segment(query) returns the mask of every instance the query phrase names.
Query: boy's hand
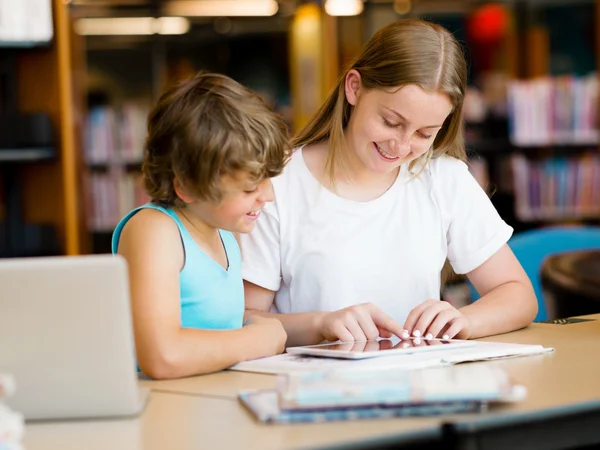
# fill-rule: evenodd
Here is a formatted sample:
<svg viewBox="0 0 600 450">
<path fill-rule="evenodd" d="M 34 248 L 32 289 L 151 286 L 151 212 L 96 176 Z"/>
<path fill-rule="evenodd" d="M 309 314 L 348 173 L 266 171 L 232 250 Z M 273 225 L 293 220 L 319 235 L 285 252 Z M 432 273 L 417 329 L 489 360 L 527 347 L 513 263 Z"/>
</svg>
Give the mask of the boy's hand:
<svg viewBox="0 0 600 450">
<path fill-rule="evenodd" d="M 268 318 L 257 315 L 252 315 L 247 317 L 244 323 L 244 326 L 255 328 L 256 332 L 260 334 L 257 341 L 258 345 L 261 349 L 259 357 L 263 357 L 270 356 L 282 353 L 285 349 L 285 345 L 287 340 L 287 334 L 281 322 L 275 318 Z"/>
<path fill-rule="evenodd" d="M 406 320 L 404 327 L 408 334 L 403 337 L 408 337 L 408 335 L 415 337 L 452 339 L 452 338 L 467 339 L 471 336 L 471 331 L 472 327 L 470 321 L 462 313 L 447 302 L 430 299 L 419 305 L 412 310 Z"/>
<path fill-rule="evenodd" d="M 332 341 L 340 340 L 345 342 L 372 340 L 378 337 L 390 338 L 393 335 L 401 336 L 403 330 L 401 326 L 379 308 L 373 304 L 369 303 L 363 303 L 325 314 L 319 316 L 317 326 L 318 330 L 325 340 Z"/>
</svg>

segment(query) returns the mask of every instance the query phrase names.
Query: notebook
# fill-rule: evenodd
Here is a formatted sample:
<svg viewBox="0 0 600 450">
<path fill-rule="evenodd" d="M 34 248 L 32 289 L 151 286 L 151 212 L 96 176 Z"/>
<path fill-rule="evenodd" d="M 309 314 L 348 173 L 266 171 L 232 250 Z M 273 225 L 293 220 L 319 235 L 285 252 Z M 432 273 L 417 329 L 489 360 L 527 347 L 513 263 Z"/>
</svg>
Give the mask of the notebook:
<svg viewBox="0 0 600 450">
<path fill-rule="evenodd" d="M 239 394 L 239 400 L 258 421 L 265 423 L 306 423 L 366 419 L 381 419 L 397 417 L 420 416 L 431 416 L 447 414 L 473 413 L 485 410 L 485 405 L 481 402 L 451 402 L 435 404 L 391 405 L 368 406 L 351 408 L 343 407 L 325 409 L 281 410 L 278 400 L 277 392 L 272 390 L 248 391 Z"/>
<path fill-rule="evenodd" d="M 526 396 L 526 388 L 513 383 L 502 368 L 486 365 L 455 366 L 409 371 L 390 369 L 378 371 L 368 370 L 345 371 L 341 370 L 279 375 L 277 389 L 268 391 L 241 392 L 239 398 L 260 422 L 297 422 L 342 420 L 465 413 L 485 410 L 490 404 L 519 401 Z"/>
</svg>

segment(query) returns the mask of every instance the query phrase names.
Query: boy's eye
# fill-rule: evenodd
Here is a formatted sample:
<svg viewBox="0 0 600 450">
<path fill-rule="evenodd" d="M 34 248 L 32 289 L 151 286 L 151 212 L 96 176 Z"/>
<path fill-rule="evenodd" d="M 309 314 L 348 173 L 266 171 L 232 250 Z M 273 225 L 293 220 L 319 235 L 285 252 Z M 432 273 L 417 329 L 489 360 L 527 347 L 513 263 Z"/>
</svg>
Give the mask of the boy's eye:
<svg viewBox="0 0 600 450">
<path fill-rule="evenodd" d="M 243 191 L 248 194 L 249 194 L 253 193 L 257 191 L 257 187 L 254 188 L 245 190 Z"/>
</svg>

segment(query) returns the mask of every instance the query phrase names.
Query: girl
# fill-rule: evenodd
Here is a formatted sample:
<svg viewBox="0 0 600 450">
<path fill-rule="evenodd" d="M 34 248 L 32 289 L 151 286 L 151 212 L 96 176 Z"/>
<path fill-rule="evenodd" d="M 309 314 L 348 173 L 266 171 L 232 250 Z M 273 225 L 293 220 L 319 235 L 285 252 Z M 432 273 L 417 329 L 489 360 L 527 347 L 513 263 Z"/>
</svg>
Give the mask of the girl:
<svg viewBox="0 0 600 450">
<path fill-rule="evenodd" d="M 251 318 L 243 328 L 244 303 L 240 251 L 232 232 L 246 233 L 252 230 L 263 206 L 274 198 L 269 178 L 281 173 L 289 153 L 285 127 L 279 117 L 268 109 L 257 95 L 226 76 L 212 74 L 201 74 L 176 86 L 164 93 L 150 114 L 143 171 L 145 188 L 153 201 L 128 214 L 118 225 L 113 236 L 113 251 L 125 256 L 129 266 L 132 308 L 137 356 L 140 369 L 153 378 L 172 378 L 221 370 L 243 360 L 272 355 L 283 351 L 286 335 L 281 323 L 274 319 Z"/>
<path fill-rule="evenodd" d="M 468 171 L 462 133 L 462 109 L 466 84 L 466 63 L 459 44 L 447 30 L 434 24 L 415 20 L 400 20 L 380 30 L 369 41 L 312 120 L 294 139 L 295 153 L 282 175 L 273 180 L 275 202 L 266 206 L 254 232 L 242 238 L 246 303 L 250 314 L 268 316 L 267 311 L 277 312 L 288 334 L 288 346 L 340 339 L 346 341 L 372 339 L 378 336 L 472 338 L 509 331 L 528 325 L 536 315 L 537 303 L 529 280 L 507 244 L 513 230 L 500 218 L 488 198 Z M 440 273 L 447 258 L 457 273 L 466 274 L 483 298 L 459 310 L 440 300 Z"/>
</svg>

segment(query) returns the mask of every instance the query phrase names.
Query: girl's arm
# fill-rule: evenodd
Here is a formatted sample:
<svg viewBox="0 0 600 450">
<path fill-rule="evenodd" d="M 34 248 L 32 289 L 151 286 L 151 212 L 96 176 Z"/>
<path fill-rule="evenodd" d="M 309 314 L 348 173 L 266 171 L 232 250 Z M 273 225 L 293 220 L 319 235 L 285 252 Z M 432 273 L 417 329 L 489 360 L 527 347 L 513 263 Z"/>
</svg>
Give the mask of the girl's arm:
<svg viewBox="0 0 600 450">
<path fill-rule="evenodd" d="M 471 338 L 503 333 L 526 327 L 532 322 L 538 311 L 538 303 L 530 280 L 509 246 L 505 244 L 496 253 L 480 266 L 467 274 L 468 278 L 480 295 L 480 299 L 473 303 L 460 309 L 461 313 L 467 317 L 471 325 Z"/>
<path fill-rule="evenodd" d="M 179 275 L 184 263 L 184 253 L 179 231 L 173 220 L 159 211 L 144 209 L 133 216 L 124 227 L 120 239 L 118 252 L 128 261 L 132 311 L 137 358 L 141 370 L 149 376 L 159 379 L 174 378 L 219 371 L 241 361 L 280 353 L 284 348 L 286 337 L 281 323 L 275 320 L 260 320 L 240 329 L 221 331 L 181 328 L 181 315 Z"/>
<path fill-rule="evenodd" d="M 289 314 L 274 314 L 269 312 L 274 300 L 275 292 L 246 281 L 244 281 L 246 308 L 246 316 L 258 315 L 264 317 L 276 317 L 283 324 L 288 337 L 287 346 L 294 346 L 315 344 L 324 340 L 331 341 L 362 341 L 379 337 L 390 337 L 393 333 L 400 337 L 403 331 L 400 325 L 376 306 L 370 303 L 365 303 L 348 307 L 334 312 L 316 312 Z"/>
<path fill-rule="evenodd" d="M 509 332 L 529 325 L 536 316 L 538 308 L 533 288 L 529 279 L 508 245 L 504 244 L 499 250 L 478 267 L 467 274 L 469 279 L 482 297 L 475 302 L 458 310 L 445 301 L 429 300 L 414 308 L 407 318 L 404 327 L 412 336 L 436 337 L 468 339 Z"/>
</svg>

